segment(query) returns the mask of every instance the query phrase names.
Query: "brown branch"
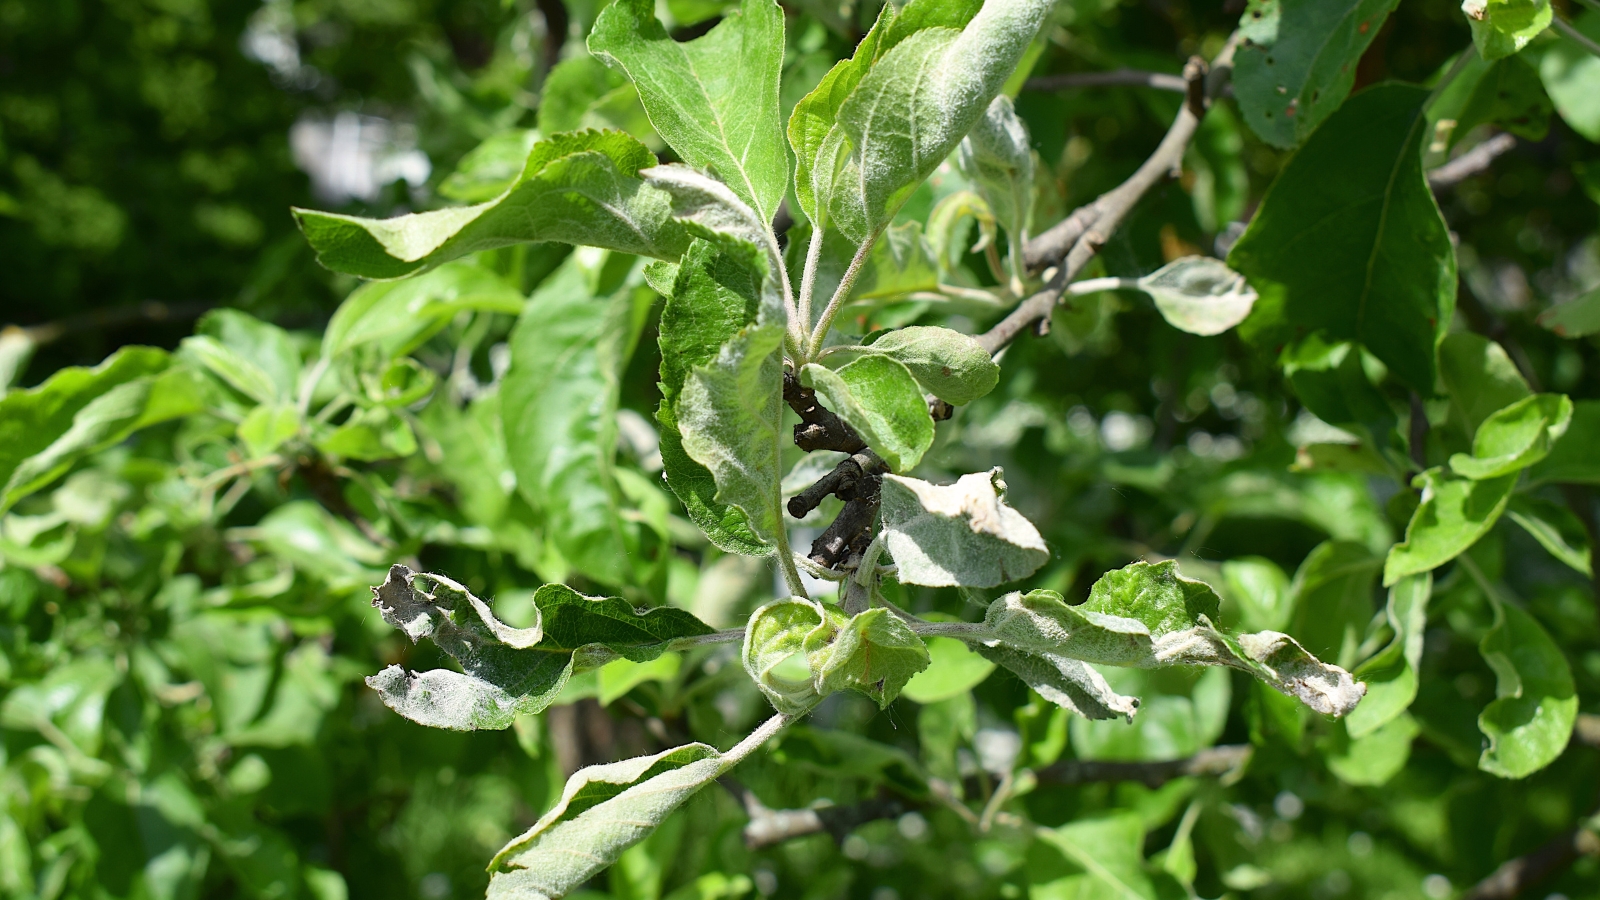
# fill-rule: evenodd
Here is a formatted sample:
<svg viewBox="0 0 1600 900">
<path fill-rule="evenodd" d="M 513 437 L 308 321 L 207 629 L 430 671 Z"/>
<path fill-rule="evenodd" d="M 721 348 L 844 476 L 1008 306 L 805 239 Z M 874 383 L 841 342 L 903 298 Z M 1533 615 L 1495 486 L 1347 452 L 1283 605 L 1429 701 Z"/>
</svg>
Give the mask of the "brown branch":
<svg viewBox="0 0 1600 900">
<path fill-rule="evenodd" d="M 795 838 L 826 832 L 839 844 L 854 829 L 867 822 L 889 818 L 897 818 L 914 808 L 906 802 L 892 797 L 877 798 L 856 804 L 807 809 L 773 810 L 766 807 L 747 790 L 741 796 L 750 819 L 743 831 L 746 846 L 751 849 L 763 849 Z"/>
<path fill-rule="evenodd" d="M 1251 745 L 1224 745 L 1202 750 L 1192 756 L 1180 759 L 1149 762 L 1133 762 L 1074 760 L 1063 760 L 1036 772 L 1040 784 L 1071 785 L 1099 782 L 1138 781 L 1153 789 L 1179 777 L 1200 776 L 1222 776 L 1241 770 L 1253 754 Z"/>
<path fill-rule="evenodd" d="M 1435 192 L 1446 191 L 1466 179 L 1486 171 L 1495 159 L 1514 148 L 1518 140 L 1513 135 L 1506 133 L 1499 133 L 1457 157 L 1429 171 L 1426 176 L 1430 187 Z"/>
<path fill-rule="evenodd" d="M 1584 827 L 1577 827 L 1560 834 L 1526 855 L 1509 860 L 1463 895 L 1462 900 L 1507 900 L 1520 896 L 1522 892 L 1572 864 L 1582 855 L 1600 855 L 1600 836 Z"/>
<path fill-rule="evenodd" d="M 1030 297 L 976 340 L 992 354 L 1003 348 L 1024 331 L 1037 323 L 1044 328 L 1066 285 L 1081 272 L 1145 194 L 1179 170 L 1185 152 L 1207 110 L 1210 98 L 1216 95 L 1231 72 L 1233 54 L 1240 38 L 1234 35 L 1209 69 L 1200 57 L 1191 58 L 1183 70 L 1188 98 L 1156 150 L 1126 181 L 1029 242 L 1024 255 L 1031 268 L 1043 267 L 1060 258 L 1059 268 L 1042 290 Z"/>
<path fill-rule="evenodd" d="M 1024 84 L 1024 89 L 1032 91 L 1049 91 L 1075 88 L 1113 86 L 1139 86 L 1181 93 L 1187 91 L 1187 83 L 1183 76 L 1127 69 L 1110 71 L 1060 74 L 1030 78 Z"/>
<path fill-rule="evenodd" d="M 794 372 L 785 371 L 783 386 L 783 399 L 803 420 L 794 430 L 794 444 L 804 451 L 833 450 L 855 453 L 866 449 L 866 445 L 851 427 L 835 414 L 819 404 L 813 390 L 802 386 Z"/>
<path fill-rule="evenodd" d="M 847 502 L 834 522 L 813 542 L 809 556 L 812 561 L 825 568 L 836 568 L 852 556 L 859 556 L 870 543 L 870 530 L 878 513 L 881 479 L 874 475 L 863 479 L 864 484 L 857 488 L 863 494 Z"/>
</svg>

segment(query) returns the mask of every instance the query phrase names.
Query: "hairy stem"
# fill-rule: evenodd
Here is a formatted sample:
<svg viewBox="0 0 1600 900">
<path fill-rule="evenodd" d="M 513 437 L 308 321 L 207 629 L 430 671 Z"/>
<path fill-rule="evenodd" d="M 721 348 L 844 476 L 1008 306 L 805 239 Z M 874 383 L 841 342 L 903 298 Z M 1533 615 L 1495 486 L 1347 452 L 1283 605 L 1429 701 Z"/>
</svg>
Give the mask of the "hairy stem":
<svg viewBox="0 0 1600 900">
<path fill-rule="evenodd" d="M 777 532 L 777 559 L 786 584 L 792 595 L 806 599 L 810 599 L 793 557 L 788 538 L 787 529 L 780 526 Z"/>
<path fill-rule="evenodd" d="M 812 306 L 817 270 L 819 266 L 824 236 L 824 228 L 814 223 L 808 241 L 807 253 L 803 269 L 798 306 L 801 326 L 802 330 L 809 330 L 812 324 L 811 320 Z M 797 368 L 810 360 L 796 360 Z"/>
<path fill-rule="evenodd" d="M 845 301 L 868 258 L 878 236 L 878 232 L 873 232 L 857 250 L 827 306 L 822 313 L 811 335 L 808 351 L 811 358 L 820 355 L 824 341 L 835 317 Z"/>
</svg>

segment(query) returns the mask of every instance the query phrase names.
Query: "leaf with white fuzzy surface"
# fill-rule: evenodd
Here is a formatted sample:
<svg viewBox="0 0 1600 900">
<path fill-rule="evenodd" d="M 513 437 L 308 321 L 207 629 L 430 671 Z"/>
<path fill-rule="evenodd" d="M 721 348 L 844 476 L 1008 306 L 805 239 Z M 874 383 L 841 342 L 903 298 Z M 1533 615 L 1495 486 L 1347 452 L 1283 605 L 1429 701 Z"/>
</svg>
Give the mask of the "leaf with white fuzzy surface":
<svg viewBox="0 0 1600 900">
<path fill-rule="evenodd" d="M 510 726 L 518 713 L 538 713 L 554 700 L 575 670 L 592 667 L 618 656 L 638 662 L 651 660 L 665 652 L 674 640 L 709 634 L 713 629 L 683 610 L 664 608 L 641 613 L 621 598 L 589 598 L 559 584 L 544 584 L 532 598 L 540 619 L 530 628 L 514 628 L 497 620 L 488 605 L 452 580 L 394 565 L 384 583 L 373 589 L 374 602 L 387 622 L 402 631 L 414 642 L 426 637 L 455 659 L 464 671 L 436 670 L 416 674 L 394 664 L 366 681 L 391 709 L 420 724 L 455 730 L 501 730 Z"/>
<path fill-rule="evenodd" d="M 1070 606 L 1051 590 L 1008 595 L 993 602 L 985 616 L 986 642 L 1033 654 L 1058 654 L 1096 664 L 1149 668 L 1170 665 L 1223 665 L 1242 670 L 1324 714 L 1344 715 L 1360 700 L 1365 690 L 1345 670 L 1318 661 L 1289 636 L 1272 631 L 1231 636 L 1214 625 L 1221 601 L 1206 584 L 1179 576 L 1175 561 L 1154 564 L 1139 562 L 1101 577 L 1085 604 Z"/>
<path fill-rule="evenodd" d="M 980 645 L 978 651 L 986 658 L 1008 669 L 1046 700 L 1088 719 L 1132 719 L 1139 707 L 1139 699 L 1118 694 L 1100 673 L 1082 661 L 1062 654 L 1048 651 L 1026 652 L 998 643 L 993 646 Z"/>
<path fill-rule="evenodd" d="M 1034 164 L 1030 136 L 1026 125 L 1016 113 L 1010 98 L 1003 95 L 996 97 L 959 146 L 957 159 L 961 170 L 973 183 L 978 193 L 987 203 L 1008 234 L 1012 249 L 1011 263 L 1017 276 L 1021 275 L 1020 247 L 1026 239 L 1034 195 Z"/>
<path fill-rule="evenodd" d="M 1049 560 L 1049 551 L 1035 526 L 1003 501 L 1004 485 L 1000 468 L 964 476 L 952 485 L 942 486 L 907 477 L 888 475 L 883 479 L 881 512 L 886 545 L 899 570 L 898 579 L 904 583 L 936 587 L 943 586 L 991 587 L 1028 576 Z"/>
<path fill-rule="evenodd" d="M 1183 331 L 1204 336 L 1219 334 L 1239 324 L 1248 316 L 1257 298 L 1256 292 L 1246 283 L 1244 278 L 1220 260 L 1206 257 L 1192 256 L 1180 258 L 1137 280 L 1140 289 L 1149 294 L 1168 323 Z"/>
<path fill-rule="evenodd" d="M 654 755 L 581 769 L 569 779 L 557 804 L 531 828 L 505 846 L 491 862 L 488 896 L 492 900 L 558 900 L 613 863 L 630 847 L 649 836 L 667 817 L 704 786 L 726 773 L 788 723 L 782 715 L 771 718 L 727 753 L 697 742 Z"/>
<path fill-rule="evenodd" d="M 874 699 L 882 709 L 896 698 L 909 680 L 929 665 L 929 654 L 923 641 L 899 618 L 883 608 L 873 608 L 860 613 L 834 628 L 819 629 L 807 635 L 804 644 L 819 693 L 825 695 L 844 689 L 857 690 Z"/>
<path fill-rule="evenodd" d="M 674 41 L 656 18 L 652 0 L 621 0 L 602 11 L 587 42 L 596 57 L 627 72 L 656 130 L 688 164 L 712 171 L 767 222 L 773 217 L 788 185 L 788 161 L 783 142 L 778 82 L 784 54 L 784 15 L 774 0 L 747 0 L 702 37 L 684 43 Z"/>
<path fill-rule="evenodd" d="M 592 246 L 672 260 L 687 248 L 689 236 L 683 224 L 674 219 L 672 198 L 660 188 L 647 184 L 639 171 L 656 166 L 656 158 L 643 144 L 621 132 L 582 131 L 555 135 L 534 145 L 518 178 L 497 198 L 472 206 L 447 208 L 380 220 L 300 209 L 293 213 L 322 266 L 369 279 L 393 279 L 420 272 L 468 254 L 524 242 L 554 241 Z"/>
</svg>

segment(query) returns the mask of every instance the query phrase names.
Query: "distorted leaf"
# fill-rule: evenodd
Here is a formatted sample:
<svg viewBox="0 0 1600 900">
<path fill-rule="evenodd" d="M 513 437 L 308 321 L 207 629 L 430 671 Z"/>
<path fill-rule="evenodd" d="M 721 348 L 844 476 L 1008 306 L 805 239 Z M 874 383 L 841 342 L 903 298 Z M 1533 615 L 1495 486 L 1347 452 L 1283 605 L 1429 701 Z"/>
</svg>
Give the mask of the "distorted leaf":
<svg viewBox="0 0 1600 900">
<path fill-rule="evenodd" d="M 1494 413 L 1479 425 L 1474 436 L 1472 455 L 1457 453 L 1450 458 L 1450 467 L 1457 475 L 1476 480 L 1493 479 L 1518 472 L 1546 457 L 1552 444 L 1565 434 L 1573 414 L 1572 402 L 1564 395 L 1540 394 L 1518 401 Z"/>
<path fill-rule="evenodd" d="M 1523 778 L 1553 762 L 1567 747 L 1579 707 L 1572 674 L 1563 652 L 1536 619 L 1522 609 L 1503 602 L 1495 602 L 1495 624 L 1478 645 L 1482 657 L 1496 675 L 1496 699 L 1483 709 L 1477 724 L 1489 741 L 1479 760 L 1479 768 L 1503 778 Z"/>
<path fill-rule="evenodd" d="M 953 485 L 942 486 L 907 477 L 888 475 L 883 479 L 881 504 L 882 532 L 888 551 L 899 568 L 897 576 L 902 583 L 935 586 L 991 587 L 1031 575 L 1049 559 L 1049 551 L 1034 525 L 1003 501 L 1005 487 L 999 467 L 988 472 L 965 475 Z"/>
<path fill-rule="evenodd" d="M 1346 718 L 1345 725 L 1351 739 L 1359 741 L 1383 728 L 1405 712 L 1416 698 L 1427 618 L 1427 608 L 1433 586 L 1431 573 L 1406 576 L 1390 588 L 1386 613 L 1394 637 L 1389 645 L 1361 665 L 1353 674 L 1367 685 L 1367 695 Z"/>
<path fill-rule="evenodd" d="M 857 690 L 872 698 L 883 708 L 896 698 L 909 680 L 929 666 L 929 653 L 922 641 L 901 619 L 883 608 L 873 608 L 857 614 L 846 621 L 813 630 L 804 638 L 804 646 L 819 694 L 826 695 L 844 689 Z"/>
<path fill-rule="evenodd" d="M 1568 507 L 1525 494 L 1516 494 L 1511 499 L 1506 514 L 1558 560 L 1586 576 L 1593 576 L 1593 561 L 1590 537 L 1583 524 Z"/>
</svg>

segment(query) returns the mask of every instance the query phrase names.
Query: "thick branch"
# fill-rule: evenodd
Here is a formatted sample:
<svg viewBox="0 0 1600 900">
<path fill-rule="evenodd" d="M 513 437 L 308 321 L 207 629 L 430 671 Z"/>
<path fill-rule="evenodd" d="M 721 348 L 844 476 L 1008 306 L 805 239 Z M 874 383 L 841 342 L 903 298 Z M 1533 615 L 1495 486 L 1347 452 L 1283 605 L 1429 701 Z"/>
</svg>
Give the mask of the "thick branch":
<svg viewBox="0 0 1600 900">
<path fill-rule="evenodd" d="M 1111 71 L 1060 74 L 1030 78 L 1024 84 L 1024 89 L 1032 91 L 1047 91 L 1076 88 L 1110 86 L 1140 86 L 1181 93 L 1187 91 L 1187 82 L 1182 76 L 1169 74 L 1126 69 Z"/>
<path fill-rule="evenodd" d="M 803 387 L 794 373 L 786 371 L 784 375 L 783 395 L 785 402 L 802 418 L 802 423 L 794 428 L 794 444 L 804 451 L 833 450 L 855 453 L 866 449 L 866 445 L 851 427 L 835 414 L 820 405 L 813 390 Z"/>
<path fill-rule="evenodd" d="M 837 495 L 841 500 L 850 501 L 873 491 L 871 477 L 884 471 L 882 460 L 870 451 L 862 451 L 842 460 L 828 473 L 788 502 L 787 508 L 790 515 L 798 519 L 803 518 L 819 506 L 828 495 Z"/>
<path fill-rule="evenodd" d="M 1222 776 L 1238 770 L 1249 760 L 1252 753 L 1251 745 L 1224 745 L 1203 750 L 1188 758 L 1149 762 L 1132 762 L 1063 760 L 1036 772 L 1040 784 L 1073 785 L 1097 782 L 1137 781 L 1154 788 L 1180 777 L 1195 776 Z"/>
<path fill-rule="evenodd" d="M 774 810 L 767 808 L 750 792 L 741 787 L 729 787 L 741 798 L 750 819 L 744 830 L 744 841 L 749 849 L 763 849 L 791 839 L 826 832 L 838 843 L 857 827 L 868 822 L 888 818 L 896 818 L 913 808 L 905 802 L 894 798 L 878 798 L 856 804 L 808 809 Z"/>
<path fill-rule="evenodd" d="M 865 478 L 857 488 L 858 496 L 848 501 L 836 519 L 813 543 L 809 556 L 812 561 L 825 568 L 834 569 L 851 556 L 863 553 L 871 541 L 870 532 L 878 511 L 881 483 L 880 477 L 873 475 Z"/>
<path fill-rule="evenodd" d="M 1486 171 L 1495 159 L 1514 148 L 1518 140 L 1513 135 L 1506 133 L 1499 133 L 1468 151 L 1428 172 L 1427 177 L 1430 188 L 1436 192 L 1450 189 L 1462 181 Z"/>
</svg>

